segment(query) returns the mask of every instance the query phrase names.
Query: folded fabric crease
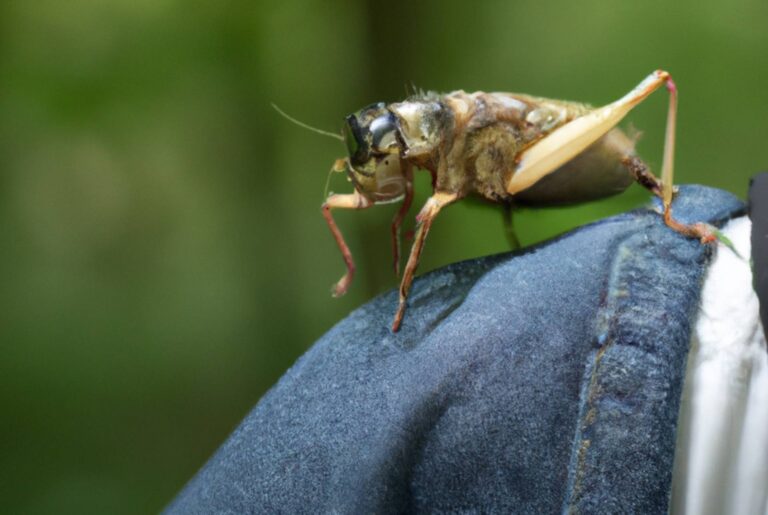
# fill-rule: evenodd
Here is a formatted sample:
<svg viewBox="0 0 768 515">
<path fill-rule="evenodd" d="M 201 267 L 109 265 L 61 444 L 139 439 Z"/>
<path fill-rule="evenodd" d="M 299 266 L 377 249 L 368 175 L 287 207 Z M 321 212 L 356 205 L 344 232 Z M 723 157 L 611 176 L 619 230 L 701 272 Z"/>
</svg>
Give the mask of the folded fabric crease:
<svg viewBox="0 0 768 515">
<path fill-rule="evenodd" d="M 532 249 L 454 264 L 423 276 L 414 283 L 408 315 L 399 334 L 388 330 L 398 294 L 391 291 L 360 307 L 321 338 L 260 401 L 231 436 L 167 508 L 167 513 L 396 513 L 422 511 L 470 511 L 523 513 L 668 512 L 676 427 L 692 324 L 698 305 L 702 278 L 713 249 L 669 230 L 655 210 L 643 209 L 600 221 Z M 673 212 L 682 222 L 703 221 L 718 225 L 744 212 L 744 204 L 727 192 L 689 185 L 678 193 Z"/>
</svg>

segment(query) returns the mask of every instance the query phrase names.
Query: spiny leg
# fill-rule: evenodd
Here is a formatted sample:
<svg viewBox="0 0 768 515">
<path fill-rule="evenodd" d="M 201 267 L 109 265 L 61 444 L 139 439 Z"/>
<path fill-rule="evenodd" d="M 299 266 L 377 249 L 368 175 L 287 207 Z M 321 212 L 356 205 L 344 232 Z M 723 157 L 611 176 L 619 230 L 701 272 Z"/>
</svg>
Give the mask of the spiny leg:
<svg viewBox="0 0 768 515">
<path fill-rule="evenodd" d="M 416 232 L 411 250 L 404 272 L 400 287 L 399 298 L 399 304 L 392 325 L 392 331 L 395 332 L 399 330 L 405 311 L 407 298 L 426 238 L 434 219 L 442 208 L 458 199 L 458 195 L 450 193 L 435 192 L 427 201 L 417 216 L 418 227 Z"/>
<path fill-rule="evenodd" d="M 392 222 L 391 229 L 391 234 L 393 257 L 393 266 L 396 277 L 400 276 L 400 251 L 401 247 L 400 234 L 400 229 L 405 216 L 412 205 L 413 197 L 412 170 L 411 166 L 404 162 L 404 174 L 406 178 L 406 182 L 405 187 L 406 189 L 402 204 L 395 216 Z"/>
<path fill-rule="evenodd" d="M 642 160 L 635 156 L 629 156 L 622 159 L 622 163 L 630 172 L 638 183 L 660 198 L 664 203 L 665 197 L 664 183 L 653 174 Z M 716 233 L 709 225 L 704 223 L 686 224 L 681 223 L 671 217 L 671 200 L 669 205 L 664 207 L 664 220 L 667 225 L 674 230 L 686 236 L 697 238 L 703 243 L 708 243 L 716 240 Z M 675 189 L 671 187 L 670 195 L 674 193 Z"/>
<path fill-rule="evenodd" d="M 514 228 L 513 219 L 513 206 L 506 202 L 503 206 L 503 210 L 502 214 L 505 232 L 505 235 L 512 250 L 517 250 L 521 248 L 521 244 Z"/>
<path fill-rule="evenodd" d="M 337 297 L 345 294 L 353 278 L 355 270 L 354 262 L 350 251 L 338 227 L 334 221 L 330 210 L 335 208 L 350 209 L 364 209 L 374 205 L 371 201 L 356 191 L 351 194 L 334 194 L 328 197 L 326 201 L 322 206 L 322 213 L 335 240 L 340 250 L 347 269 L 346 273 L 342 277 L 333 287 L 333 296 Z"/>
<path fill-rule="evenodd" d="M 638 184 L 642 186 L 658 197 L 663 199 L 663 189 L 662 182 L 650 171 L 645 162 L 636 156 L 626 156 L 620 161 L 628 170 Z"/>
</svg>

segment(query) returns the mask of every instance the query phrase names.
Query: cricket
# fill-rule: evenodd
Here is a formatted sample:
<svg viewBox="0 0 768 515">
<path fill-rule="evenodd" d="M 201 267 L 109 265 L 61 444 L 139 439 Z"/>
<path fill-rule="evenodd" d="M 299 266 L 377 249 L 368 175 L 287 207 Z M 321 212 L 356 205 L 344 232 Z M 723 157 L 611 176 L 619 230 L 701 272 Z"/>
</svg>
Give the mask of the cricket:
<svg viewBox="0 0 768 515">
<path fill-rule="evenodd" d="M 427 170 L 431 175 L 433 192 L 416 216 L 416 231 L 399 287 L 399 301 L 391 328 L 395 332 L 399 330 L 406 310 L 408 295 L 430 228 L 442 209 L 465 197 L 476 196 L 504 206 L 508 214 L 514 206 L 549 206 L 581 203 L 621 193 L 635 181 L 662 199 L 664 222 L 673 230 L 706 243 L 715 241 L 715 229 L 705 223 L 683 224 L 672 217 L 674 145 L 678 91 L 670 73 L 657 69 L 620 99 L 598 108 L 582 103 L 550 99 L 514 93 L 456 91 L 443 95 L 432 93 L 420 94 L 398 103 L 376 103 L 346 117 L 342 136 L 331 134 L 346 143 L 349 156 L 335 161 L 331 171 L 346 173 L 354 188 L 353 193 L 329 195 L 322 205 L 322 213 L 343 257 L 347 272 L 333 287 L 333 296 L 343 295 L 348 289 L 355 273 L 355 265 L 350 250 L 332 216 L 333 209 L 363 210 L 376 205 L 403 202 L 390 225 L 395 273 L 399 276 L 400 250 L 400 228 L 413 200 L 413 173 L 415 169 Z M 659 180 L 635 153 L 635 140 L 616 125 L 633 109 L 661 86 L 666 86 L 669 98 L 661 175 Z"/>
</svg>

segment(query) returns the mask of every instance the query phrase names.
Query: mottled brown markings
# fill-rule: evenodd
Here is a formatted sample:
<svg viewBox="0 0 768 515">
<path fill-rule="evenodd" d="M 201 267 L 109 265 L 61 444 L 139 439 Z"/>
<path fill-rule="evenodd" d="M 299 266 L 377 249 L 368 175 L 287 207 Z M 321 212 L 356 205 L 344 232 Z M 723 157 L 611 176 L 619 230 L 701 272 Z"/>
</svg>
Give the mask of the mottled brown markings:
<svg viewBox="0 0 768 515">
<path fill-rule="evenodd" d="M 400 287 L 400 301 L 392 328 L 397 331 L 405 309 L 407 296 L 429 228 L 440 209 L 471 194 L 504 205 L 551 205 L 584 202 L 620 193 L 634 180 L 663 197 L 665 223 L 680 233 L 706 241 L 714 240 L 713 232 L 703 224 L 684 225 L 675 221 L 671 214 L 671 183 L 677 91 L 668 72 L 657 70 L 617 101 L 598 108 L 585 104 L 510 93 L 470 93 L 456 91 L 443 96 L 432 94 L 389 105 L 374 104 L 347 119 L 348 124 L 355 123 L 355 130 L 346 132 L 348 148 L 366 147 L 370 152 L 358 154 L 354 164 L 347 158 L 347 172 L 355 187 L 355 196 L 333 196 L 325 203 L 323 213 L 342 253 L 348 272 L 336 286 L 336 294 L 345 291 L 354 272 L 352 257 L 330 215 L 330 208 L 361 209 L 370 205 L 410 199 L 411 178 L 405 178 L 412 167 L 428 170 L 432 177 L 433 193 L 417 216 L 418 228 Z M 634 139 L 615 127 L 627 113 L 662 85 L 666 85 L 670 95 L 662 177 L 668 177 L 662 186 L 635 154 Z M 373 125 L 377 127 L 377 141 L 397 141 L 399 149 L 367 148 L 375 145 L 370 133 Z M 395 237 L 405 211 L 401 209 L 393 222 L 393 253 L 399 254 Z M 386 161 L 397 158 L 391 151 L 399 151 L 399 161 Z M 401 177 L 404 181 L 402 190 L 396 187 Z"/>
</svg>

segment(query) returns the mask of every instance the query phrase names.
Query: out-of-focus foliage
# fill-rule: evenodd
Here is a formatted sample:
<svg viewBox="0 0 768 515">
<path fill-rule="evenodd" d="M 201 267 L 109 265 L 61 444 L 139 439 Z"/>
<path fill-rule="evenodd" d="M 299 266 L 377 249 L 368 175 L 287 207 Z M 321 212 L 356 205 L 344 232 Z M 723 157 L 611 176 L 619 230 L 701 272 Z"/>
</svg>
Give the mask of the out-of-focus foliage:
<svg viewBox="0 0 768 515">
<path fill-rule="evenodd" d="M 337 216 L 360 265 L 356 281 L 345 299 L 331 300 L 328 287 L 344 272 L 341 260 L 319 212 L 327 172 L 343 145 L 291 125 L 270 108 L 271 101 L 308 123 L 335 130 L 345 114 L 373 101 L 401 99 L 411 84 L 429 90 L 507 90 L 600 103 L 616 99 L 659 66 L 672 72 L 681 90 L 677 168 L 677 182 L 701 182 L 743 195 L 749 175 L 765 167 L 768 126 L 768 4 L 759 0 L 650 2 L 563 1 L 481 2 L 232 1 L 106 0 L 0 2 L 0 284 L 2 356 L 0 363 L 0 505 L 5 513 L 133 513 L 159 510 L 217 447 L 244 414 L 314 340 L 354 307 L 394 284 L 387 231 L 395 206 Z M 506 249 L 499 211 L 465 202 L 444 211 L 431 232 L 420 270 Z M 524 244 L 644 203 L 649 196 L 636 185 L 621 197 L 577 208 L 524 212 L 515 219 Z M 631 116 L 631 123 L 644 133 L 639 150 L 652 164 L 660 163 L 666 96 L 659 92 Z M 429 180 L 419 177 L 417 205 L 429 192 Z M 339 193 L 351 187 L 337 176 L 330 187 Z"/>
</svg>

